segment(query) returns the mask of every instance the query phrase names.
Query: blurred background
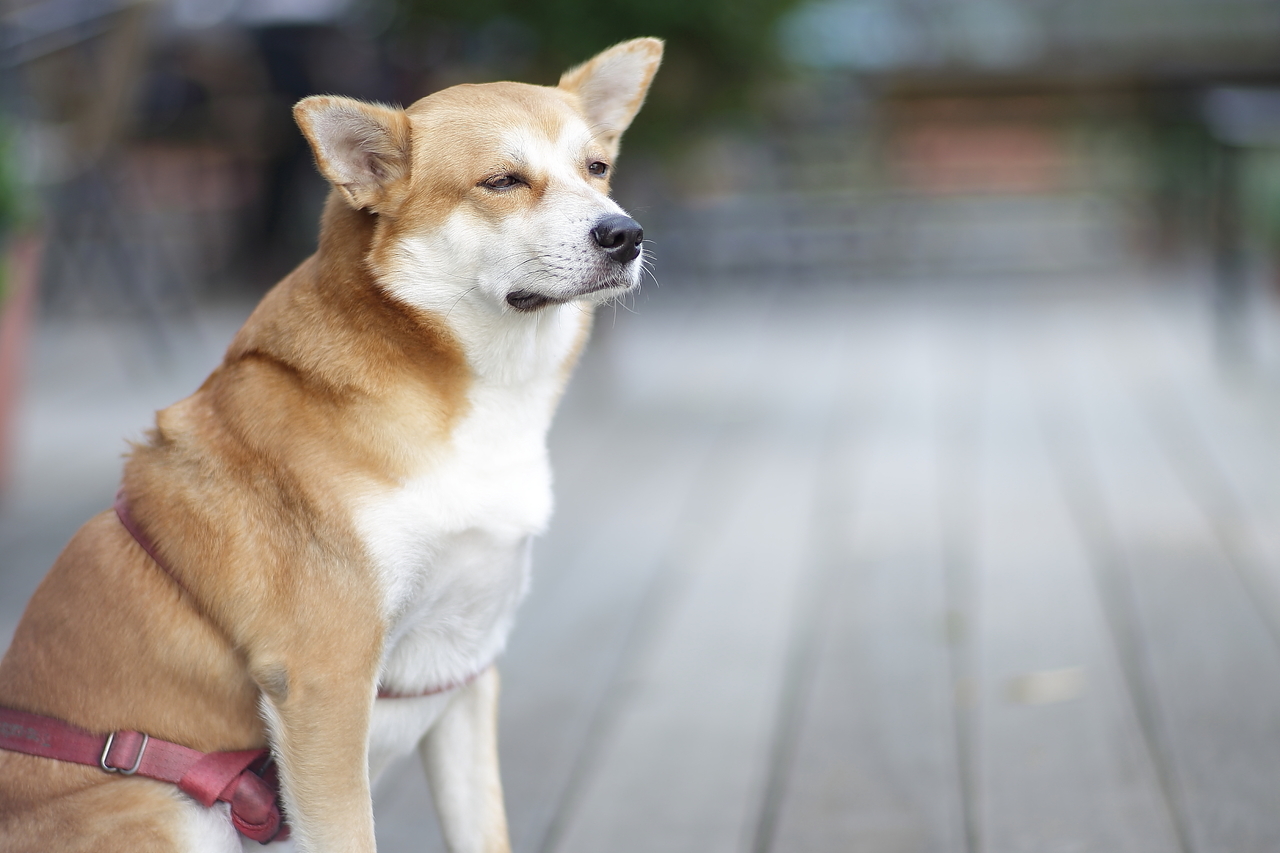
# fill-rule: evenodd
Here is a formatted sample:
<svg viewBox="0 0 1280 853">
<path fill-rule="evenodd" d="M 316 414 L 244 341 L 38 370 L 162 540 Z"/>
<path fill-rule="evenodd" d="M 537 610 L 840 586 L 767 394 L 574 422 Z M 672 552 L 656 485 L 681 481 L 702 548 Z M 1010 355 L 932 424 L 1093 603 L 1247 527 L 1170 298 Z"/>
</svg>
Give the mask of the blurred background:
<svg viewBox="0 0 1280 853">
<path fill-rule="evenodd" d="M 72 530 L 111 501 L 124 451 L 157 409 L 193 391 L 264 290 L 312 251 L 325 189 L 289 108 L 313 92 L 405 104 L 453 83 L 508 79 L 553 85 L 561 71 L 625 37 L 664 37 L 667 58 L 625 144 L 614 195 L 645 227 L 656 275 L 637 296 L 606 310 L 552 437 L 560 504 L 553 530 L 539 546 L 535 588 L 507 659 L 502 746 L 517 850 L 1266 851 L 1280 849 L 1280 2 L 1262 0 L 665 0 L 609 5 L 571 0 L 7 0 L 0 19 L 0 640 L 7 643 L 27 597 Z M 406 762 L 378 790 L 381 849 L 438 849 L 420 770 Z"/>
<path fill-rule="evenodd" d="M 1274 91 L 1280 13 L 1272 2 L 1174 0 L 1011 2 L 1000 0 L 772 0 L 628 4 L 602 14 L 583 2 L 304 0 L 140 2 L 12 0 L 4 17 L 4 227 L 7 235 L 39 234 L 41 311 L 162 317 L 212 299 L 255 296 L 311 250 L 324 188 L 287 108 L 302 96 L 323 91 L 403 104 L 455 82 L 513 79 L 552 84 L 561 70 L 621 38 L 653 32 L 669 40 L 668 55 L 647 107 L 631 133 L 618 194 L 666 238 L 655 249 L 663 271 L 718 279 L 782 275 L 800 282 L 966 273 L 980 275 L 1203 261 L 1214 246 L 1216 224 L 1242 247 L 1235 264 L 1266 265 L 1280 239 L 1280 178 L 1274 152 L 1280 106 Z"/>
</svg>

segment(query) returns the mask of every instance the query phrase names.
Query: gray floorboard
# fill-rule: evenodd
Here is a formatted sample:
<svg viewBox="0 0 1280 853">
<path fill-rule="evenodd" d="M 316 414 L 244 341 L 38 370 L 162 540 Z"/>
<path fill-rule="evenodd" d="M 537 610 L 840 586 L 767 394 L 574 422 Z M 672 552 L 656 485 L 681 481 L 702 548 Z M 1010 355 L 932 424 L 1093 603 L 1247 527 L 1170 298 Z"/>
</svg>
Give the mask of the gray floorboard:
<svg viewBox="0 0 1280 853">
<path fill-rule="evenodd" d="M 1111 278 L 760 289 L 667 282 L 628 311 L 606 311 L 551 434 L 558 512 L 535 552 L 534 584 L 504 659 L 501 748 L 513 841 L 521 853 L 630 851 L 1038 853 L 1042 851 L 1249 853 L 1280 848 L 1280 393 L 1261 378 L 1217 369 L 1199 295 L 1116 275 Z M 207 317 L 186 355 L 161 366 L 130 342 L 137 330 L 107 324 L 44 324 L 37 337 L 14 481 L 0 512 L 0 639 L 7 638 L 32 588 L 76 524 L 110 502 L 126 438 L 146 426 L 151 411 L 196 387 L 243 310 Z M 409 760 L 393 767 L 375 792 L 381 851 L 442 850 L 421 769 Z"/>
<path fill-rule="evenodd" d="M 1180 479 L 1140 407 L 1142 372 L 1125 360 L 1130 341 L 1108 352 L 1082 346 L 1083 339 L 1074 340 L 1076 384 L 1102 498 L 1132 591 L 1134 626 L 1141 639 L 1159 745 L 1164 751 L 1192 850 L 1265 851 L 1280 843 L 1280 648 L 1193 494 Z"/>
</svg>

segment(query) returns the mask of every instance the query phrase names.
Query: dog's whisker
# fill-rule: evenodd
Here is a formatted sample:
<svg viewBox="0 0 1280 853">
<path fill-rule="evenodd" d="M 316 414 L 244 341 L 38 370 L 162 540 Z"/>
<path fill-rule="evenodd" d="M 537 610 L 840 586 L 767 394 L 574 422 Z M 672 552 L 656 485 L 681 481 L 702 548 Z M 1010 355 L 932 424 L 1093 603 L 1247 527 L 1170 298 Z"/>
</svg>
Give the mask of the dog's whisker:
<svg viewBox="0 0 1280 853">
<path fill-rule="evenodd" d="M 459 303 L 468 295 L 475 290 L 479 288 L 480 285 L 476 284 L 459 294 L 450 307 L 448 312 L 446 312 L 446 319 L 450 316 Z"/>
</svg>

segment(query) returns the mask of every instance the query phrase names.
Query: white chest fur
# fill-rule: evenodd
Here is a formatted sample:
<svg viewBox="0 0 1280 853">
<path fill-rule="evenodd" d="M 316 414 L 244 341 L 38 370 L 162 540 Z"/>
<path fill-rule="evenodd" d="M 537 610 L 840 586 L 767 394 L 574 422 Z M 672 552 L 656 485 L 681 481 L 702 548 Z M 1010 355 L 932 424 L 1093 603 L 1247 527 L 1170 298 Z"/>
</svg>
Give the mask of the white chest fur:
<svg viewBox="0 0 1280 853">
<path fill-rule="evenodd" d="M 531 538 L 545 528 L 552 510 L 551 479 L 545 439 L 566 376 L 567 360 L 583 337 L 585 315 L 579 306 L 563 305 L 539 313 L 533 318 L 503 317 L 483 323 L 455 315 L 455 326 L 476 376 L 467 393 L 467 409 L 443 446 L 427 448 L 426 463 L 394 488 L 371 495 L 355 510 L 356 527 L 376 568 L 386 634 L 380 672 L 380 686 L 395 693 L 410 695 L 461 683 L 492 663 L 503 649 L 528 582 Z M 369 738 L 371 770 L 375 777 L 392 756 L 409 751 L 443 709 L 447 694 L 410 699 L 392 698 L 376 702 Z"/>
<path fill-rule="evenodd" d="M 581 311 L 575 306 L 559 306 L 531 321 L 521 317 L 504 318 L 494 327 L 461 330 L 462 341 L 477 375 L 467 394 L 467 409 L 443 446 L 429 448 L 424 466 L 394 488 L 368 498 L 356 513 L 356 525 L 377 568 L 387 631 L 381 670 L 382 684 L 395 692 L 412 693 L 463 681 L 493 661 L 503 648 L 517 606 L 528 584 L 530 539 L 545 528 L 552 506 L 550 473 L 545 437 L 564 382 L 566 360 L 582 334 Z"/>
<path fill-rule="evenodd" d="M 412 693 L 464 680 L 492 661 L 502 649 L 516 607 L 527 586 L 529 539 L 544 528 L 551 512 L 550 474 L 544 436 L 550 415 L 550 401 L 540 401 L 535 394 L 514 395 L 479 388 L 472 396 L 472 411 L 454 431 L 451 441 L 424 471 L 364 506 L 357 523 L 378 570 L 387 634 L 381 673 L 383 685 L 398 692 Z"/>
</svg>

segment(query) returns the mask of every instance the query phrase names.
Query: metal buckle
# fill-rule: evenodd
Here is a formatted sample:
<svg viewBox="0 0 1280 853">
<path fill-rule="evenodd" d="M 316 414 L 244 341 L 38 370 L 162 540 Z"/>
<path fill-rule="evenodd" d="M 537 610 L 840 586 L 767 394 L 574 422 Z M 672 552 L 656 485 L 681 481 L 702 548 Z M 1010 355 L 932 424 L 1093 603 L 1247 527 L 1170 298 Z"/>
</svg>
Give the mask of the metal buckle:
<svg viewBox="0 0 1280 853">
<path fill-rule="evenodd" d="M 101 769 L 109 773 L 119 773 L 126 776 L 130 776 L 136 774 L 140 766 L 149 741 L 149 735 L 142 733 L 143 739 L 132 767 L 127 769 L 111 766 L 107 762 L 108 755 L 113 744 L 114 738 L 118 732 L 112 732 L 108 737 L 99 761 Z"/>
</svg>

